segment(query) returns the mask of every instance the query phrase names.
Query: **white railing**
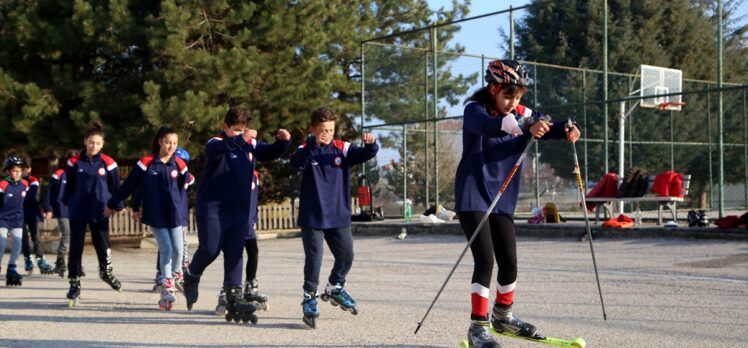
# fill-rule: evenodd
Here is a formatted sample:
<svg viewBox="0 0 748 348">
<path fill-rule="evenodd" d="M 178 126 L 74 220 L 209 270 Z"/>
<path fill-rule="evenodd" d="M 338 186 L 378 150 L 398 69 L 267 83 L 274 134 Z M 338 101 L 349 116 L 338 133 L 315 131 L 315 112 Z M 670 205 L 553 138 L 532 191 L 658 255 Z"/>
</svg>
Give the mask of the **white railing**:
<svg viewBox="0 0 748 348">
<path fill-rule="evenodd" d="M 289 200 L 279 203 L 267 204 L 259 207 L 259 213 L 256 228 L 258 234 L 299 229 L 297 228 L 298 207 L 298 200 Z M 145 225 L 132 219 L 130 209 L 126 209 L 120 213 L 113 216 L 110 220 L 110 236 L 143 236 L 150 235 L 150 229 Z M 39 226 L 43 233 L 56 233 L 57 225 L 56 220 L 49 220 L 44 222 Z M 191 209 L 188 217 L 188 233 L 197 233 L 196 218 L 195 220 L 194 209 Z M 358 199 L 354 197 L 351 201 L 351 210 L 355 212 L 358 203 Z"/>
</svg>

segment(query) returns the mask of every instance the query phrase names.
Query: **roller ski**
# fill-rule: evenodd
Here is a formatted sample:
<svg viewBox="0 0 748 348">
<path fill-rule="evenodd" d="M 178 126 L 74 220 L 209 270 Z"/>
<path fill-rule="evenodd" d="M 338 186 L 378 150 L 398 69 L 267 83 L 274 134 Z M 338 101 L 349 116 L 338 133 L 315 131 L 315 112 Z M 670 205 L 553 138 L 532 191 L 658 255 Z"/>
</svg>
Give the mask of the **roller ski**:
<svg viewBox="0 0 748 348">
<path fill-rule="evenodd" d="M 325 291 L 320 297 L 322 301 L 329 302 L 334 306 L 340 306 L 341 309 L 345 311 L 350 311 L 353 315 L 357 315 L 358 313 L 356 301 L 351 297 L 343 287 L 339 284 L 332 285 L 328 284 L 325 289 Z"/>
<path fill-rule="evenodd" d="M 65 274 L 66 268 L 65 262 L 63 258 L 58 257 L 55 263 L 55 267 L 52 271 L 57 274 L 62 278 Z"/>
<path fill-rule="evenodd" d="M 226 288 L 222 287 L 219 293 L 218 298 L 218 302 L 215 309 L 215 314 L 221 316 L 225 316 L 227 312 L 227 308 L 228 302 L 227 302 L 225 289 Z"/>
<path fill-rule="evenodd" d="M 192 309 L 194 303 L 197 302 L 199 293 L 198 290 L 201 274 L 193 274 L 187 269 L 184 274 L 184 294 L 188 310 Z"/>
<path fill-rule="evenodd" d="M 248 302 L 252 303 L 256 308 L 258 310 L 268 310 L 267 296 L 260 292 L 259 293 L 257 279 L 252 279 L 254 280 L 246 282 L 244 290 L 244 299 Z"/>
<path fill-rule="evenodd" d="M 174 303 L 176 301 L 174 283 L 174 279 L 168 278 L 170 279 L 165 279 L 161 292 L 161 296 L 158 304 L 161 311 L 171 311 Z"/>
<path fill-rule="evenodd" d="M 586 342 L 582 339 L 578 337 L 570 341 L 551 337 L 547 337 L 538 332 L 537 328 L 533 325 L 514 317 L 512 313 L 512 305 L 506 306 L 496 303 L 493 308 L 492 319 L 492 333 L 509 337 L 523 339 L 539 343 L 564 347 L 578 347 L 582 348 L 586 346 Z"/>
<path fill-rule="evenodd" d="M 27 273 L 27 275 L 32 275 L 33 273 L 33 268 L 34 262 L 31 256 L 27 256 L 29 257 L 24 257 L 25 261 L 24 264 L 24 268 Z"/>
<path fill-rule="evenodd" d="M 305 292 L 302 303 L 301 303 L 303 311 L 303 317 L 302 319 L 304 323 L 308 327 L 312 329 L 316 329 L 316 320 L 319 316 L 319 311 L 317 298 L 318 296 L 316 292 Z"/>
<path fill-rule="evenodd" d="M 120 281 L 113 275 L 111 271 L 100 271 L 100 278 L 106 283 L 113 289 L 119 292 L 122 292 L 121 285 Z"/>
<path fill-rule="evenodd" d="M 17 272 L 16 265 L 14 264 L 9 264 L 6 273 L 6 286 L 10 287 L 13 286 L 21 286 L 23 277 Z"/>
<path fill-rule="evenodd" d="M 56 273 L 43 257 L 37 259 L 37 265 L 40 271 L 40 273 L 44 275 Z"/>
<path fill-rule="evenodd" d="M 68 292 L 66 296 L 68 300 L 68 307 L 75 307 L 79 303 L 79 299 L 81 290 L 81 286 L 80 277 L 69 278 L 70 287 Z"/>
<path fill-rule="evenodd" d="M 237 323 L 240 321 L 244 323 L 252 322 L 252 324 L 256 324 L 258 320 L 257 316 L 255 314 L 256 308 L 250 303 L 244 300 L 241 286 L 236 286 L 234 287 L 229 287 L 226 292 L 227 306 L 225 318 L 227 322 L 231 322 L 232 320 Z"/>
</svg>

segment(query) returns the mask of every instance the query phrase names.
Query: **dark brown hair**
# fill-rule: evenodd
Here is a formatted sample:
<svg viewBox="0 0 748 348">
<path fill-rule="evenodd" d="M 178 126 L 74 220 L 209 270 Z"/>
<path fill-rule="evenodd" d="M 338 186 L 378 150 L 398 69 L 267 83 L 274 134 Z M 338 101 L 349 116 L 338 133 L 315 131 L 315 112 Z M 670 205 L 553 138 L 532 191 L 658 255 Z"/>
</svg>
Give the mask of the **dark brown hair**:
<svg viewBox="0 0 748 348">
<path fill-rule="evenodd" d="M 91 128 L 85 131 L 84 135 L 84 139 L 88 139 L 90 137 L 94 135 L 100 135 L 103 139 L 105 135 L 104 132 L 104 128 L 103 124 L 99 121 L 94 121 L 92 124 Z"/>
<path fill-rule="evenodd" d="M 489 88 L 496 84 L 490 84 L 477 90 L 474 94 L 467 98 L 465 102 L 475 101 L 484 106 L 486 112 L 490 114 L 494 111 L 495 103 L 491 94 Z M 512 84 L 499 84 L 500 91 L 504 91 L 504 93 L 512 95 L 519 92 L 525 93 L 528 89 L 527 88 Z"/>
<path fill-rule="evenodd" d="M 247 126 L 251 123 L 252 117 L 249 111 L 245 109 L 240 106 L 232 106 L 225 115 L 224 119 L 224 123 L 229 127 L 237 125 Z"/>
<path fill-rule="evenodd" d="M 172 134 L 177 134 L 176 130 L 175 130 L 169 126 L 163 126 L 158 129 L 152 140 L 151 147 L 152 153 L 157 155 L 160 151 L 160 146 L 159 141 L 167 135 Z"/>
<path fill-rule="evenodd" d="M 314 127 L 323 122 L 333 121 L 337 121 L 337 116 L 333 110 L 328 107 L 322 107 L 313 111 L 310 118 L 310 126 Z"/>
</svg>

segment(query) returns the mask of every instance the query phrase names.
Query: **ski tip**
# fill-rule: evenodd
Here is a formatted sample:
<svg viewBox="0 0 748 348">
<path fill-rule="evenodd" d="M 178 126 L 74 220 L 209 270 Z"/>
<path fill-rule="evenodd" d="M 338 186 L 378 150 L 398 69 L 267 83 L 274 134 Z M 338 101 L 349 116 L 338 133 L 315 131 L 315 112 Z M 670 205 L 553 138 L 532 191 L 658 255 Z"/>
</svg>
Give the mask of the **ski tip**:
<svg viewBox="0 0 748 348">
<path fill-rule="evenodd" d="M 586 342 L 583 338 L 579 337 L 577 337 L 572 340 L 571 345 L 572 347 L 581 348 L 585 348 L 586 346 Z"/>
</svg>

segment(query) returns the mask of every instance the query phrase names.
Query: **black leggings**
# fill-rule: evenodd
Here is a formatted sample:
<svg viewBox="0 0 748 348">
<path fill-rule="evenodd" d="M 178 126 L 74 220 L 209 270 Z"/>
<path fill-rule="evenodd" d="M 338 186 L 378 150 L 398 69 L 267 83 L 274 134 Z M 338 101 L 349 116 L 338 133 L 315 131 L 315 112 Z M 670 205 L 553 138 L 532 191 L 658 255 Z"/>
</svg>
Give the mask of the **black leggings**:
<svg viewBox="0 0 748 348">
<path fill-rule="evenodd" d="M 498 264 L 497 280 L 500 285 L 508 285 L 514 283 L 517 277 L 517 265 L 515 227 L 512 218 L 506 215 L 490 214 L 488 220 L 481 229 L 471 245 L 471 249 L 474 261 L 474 268 L 472 278 L 472 283 L 478 283 L 489 289 L 495 256 Z M 486 212 L 458 212 L 460 224 L 468 240 L 471 237 Z"/>
<path fill-rule="evenodd" d="M 257 274 L 258 264 L 258 253 L 259 251 L 258 246 L 257 239 L 246 239 L 244 244 L 247 255 L 247 260 L 245 272 L 246 276 L 246 281 L 249 282 L 255 279 Z"/>
</svg>

